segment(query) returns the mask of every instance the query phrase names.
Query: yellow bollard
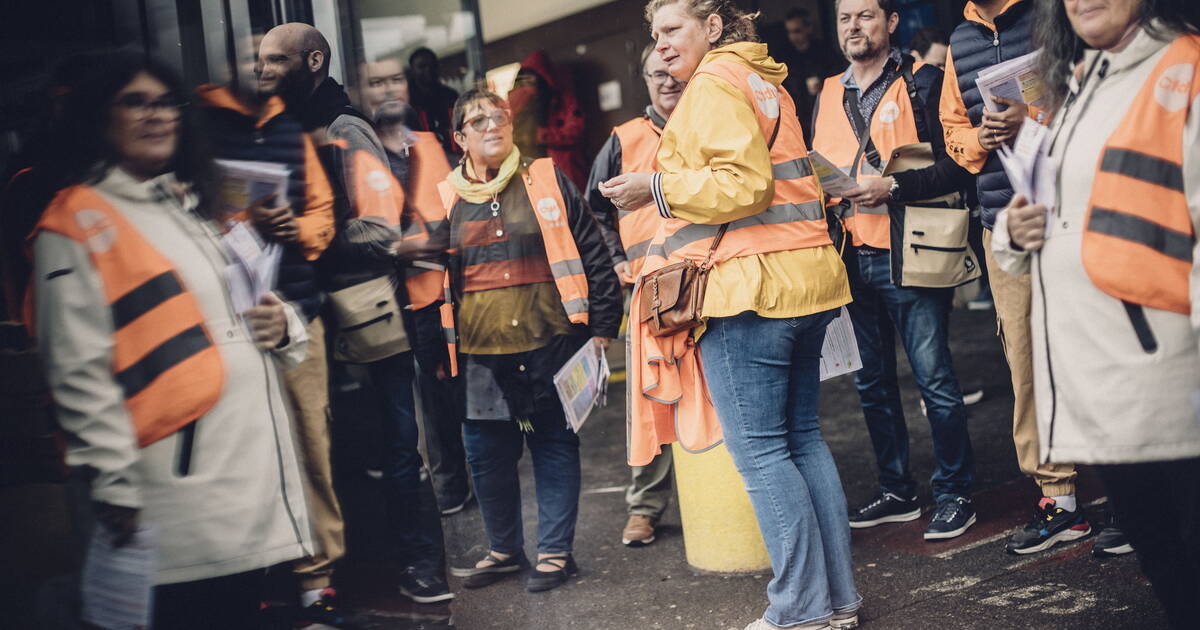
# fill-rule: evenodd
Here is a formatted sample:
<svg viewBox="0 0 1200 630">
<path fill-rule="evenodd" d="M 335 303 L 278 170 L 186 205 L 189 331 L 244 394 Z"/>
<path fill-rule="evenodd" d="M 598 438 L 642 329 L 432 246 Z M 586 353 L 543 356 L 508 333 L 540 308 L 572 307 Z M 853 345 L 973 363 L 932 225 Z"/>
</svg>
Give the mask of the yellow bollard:
<svg viewBox="0 0 1200 630">
<path fill-rule="evenodd" d="M 770 568 L 770 561 L 743 481 L 723 444 L 700 454 L 688 453 L 676 443 L 672 445 L 686 556 L 689 565 L 700 570 L 724 573 L 745 573 L 762 571 Z"/>
</svg>

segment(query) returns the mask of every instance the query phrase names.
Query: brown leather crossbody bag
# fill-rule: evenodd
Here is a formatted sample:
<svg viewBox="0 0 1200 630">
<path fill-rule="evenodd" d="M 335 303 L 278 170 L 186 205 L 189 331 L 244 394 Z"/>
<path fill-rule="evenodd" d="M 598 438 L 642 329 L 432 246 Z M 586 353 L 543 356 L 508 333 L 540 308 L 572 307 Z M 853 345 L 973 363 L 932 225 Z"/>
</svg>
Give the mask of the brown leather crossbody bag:
<svg viewBox="0 0 1200 630">
<path fill-rule="evenodd" d="M 702 323 L 701 314 L 712 257 L 728 227 L 725 223 L 719 229 L 704 261 L 700 264 L 687 260 L 671 264 L 644 275 L 642 280 L 641 303 L 642 320 L 649 328 L 650 334 L 657 337 L 670 336 L 678 332 L 698 327 Z"/>
</svg>

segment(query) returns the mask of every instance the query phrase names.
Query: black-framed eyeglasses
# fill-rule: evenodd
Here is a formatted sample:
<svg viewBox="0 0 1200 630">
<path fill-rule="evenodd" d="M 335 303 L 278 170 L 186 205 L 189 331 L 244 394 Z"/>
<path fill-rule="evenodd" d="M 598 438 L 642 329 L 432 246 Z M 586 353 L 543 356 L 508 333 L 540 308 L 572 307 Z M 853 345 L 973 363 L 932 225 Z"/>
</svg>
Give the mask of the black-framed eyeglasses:
<svg viewBox="0 0 1200 630">
<path fill-rule="evenodd" d="M 113 106 L 124 109 L 140 118 L 148 117 L 157 112 L 179 115 L 181 109 L 189 104 L 171 93 L 151 100 L 146 94 L 138 92 L 123 94 L 113 101 Z"/>
<path fill-rule="evenodd" d="M 289 58 L 298 55 L 305 56 L 316 50 L 314 49 L 305 49 L 300 51 L 286 54 L 272 54 L 260 59 L 260 63 L 275 65 L 281 65 L 286 63 Z"/>
<path fill-rule="evenodd" d="M 650 80 L 651 83 L 656 86 L 663 86 L 669 81 L 680 82 L 667 72 L 661 71 L 657 71 L 652 73 L 643 73 L 644 77 Z"/>
<path fill-rule="evenodd" d="M 477 132 L 483 132 L 487 130 L 489 121 L 497 127 L 503 127 L 511 122 L 511 118 L 508 112 L 504 110 L 496 110 L 489 114 L 481 115 L 464 122 L 463 127 L 469 126 Z"/>
</svg>

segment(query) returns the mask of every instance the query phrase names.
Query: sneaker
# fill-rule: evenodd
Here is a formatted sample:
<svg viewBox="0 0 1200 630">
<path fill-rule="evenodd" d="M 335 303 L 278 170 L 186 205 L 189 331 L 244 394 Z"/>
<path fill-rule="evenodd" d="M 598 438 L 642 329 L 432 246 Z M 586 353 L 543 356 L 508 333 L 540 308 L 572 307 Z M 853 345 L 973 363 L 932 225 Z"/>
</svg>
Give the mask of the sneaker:
<svg viewBox="0 0 1200 630">
<path fill-rule="evenodd" d="M 1007 553 L 1023 555 L 1043 551 L 1058 543 L 1083 538 L 1091 533 L 1091 528 L 1081 511 L 1069 511 L 1057 506 L 1053 498 L 1043 497 L 1039 502 L 1034 514 L 1028 524 L 1012 536 L 1006 545 Z"/>
<path fill-rule="evenodd" d="M 622 543 L 627 546 L 634 547 L 641 547 L 651 544 L 655 539 L 655 533 L 656 519 L 648 515 L 636 514 L 631 514 L 629 517 L 622 533 Z"/>
<path fill-rule="evenodd" d="M 826 622 L 822 622 L 814 624 L 808 624 L 797 626 L 791 626 L 784 628 L 773 624 L 763 618 L 759 618 L 745 627 L 744 630 L 831 630 L 832 627 Z"/>
<path fill-rule="evenodd" d="M 338 605 L 338 598 L 335 588 L 327 587 L 320 592 L 320 598 L 310 605 L 299 610 L 298 617 L 299 621 L 303 622 L 320 624 L 337 627 L 348 623 L 350 615 Z"/>
<path fill-rule="evenodd" d="M 442 577 L 435 572 L 424 572 L 420 571 L 411 566 L 406 568 L 400 577 L 399 592 L 416 603 L 427 604 L 450 600 L 455 597 Z"/>
<path fill-rule="evenodd" d="M 893 493 L 883 492 L 865 506 L 853 512 L 849 518 L 849 524 L 851 528 L 859 529 L 872 527 L 886 523 L 895 523 L 911 521 L 920 517 L 921 509 L 914 498 L 906 500 Z"/>
<path fill-rule="evenodd" d="M 1095 557 L 1104 558 L 1113 557 L 1130 553 L 1134 551 L 1125 534 L 1118 526 L 1116 517 L 1110 513 L 1107 526 L 1102 529 L 1095 540 L 1092 553 Z"/>
<path fill-rule="evenodd" d="M 829 625 L 832 630 L 852 630 L 859 627 L 858 609 L 841 613 L 835 612 L 829 622 Z"/>
<path fill-rule="evenodd" d="M 510 575 L 517 573 L 529 563 L 523 554 L 517 554 L 502 560 L 489 551 L 483 560 L 489 563 L 482 567 L 475 566 L 456 568 L 451 568 L 451 575 L 466 578 L 463 583 L 464 588 L 480 588 L 494 583 Z"/>
<path fill-rule="evenodd" d="M 452 515 L 463 511 L 473 499 L 473 493 L 468 485 L 465 495 L 459 500 L 454 499 L 444 502 L 439 500 L 439 506 L 445 505 L 445 507 L 440 507 L 440 513 L 443 517 Z"/>
<path fill-rule="evenodd" d="M 954 538 L 963 534 L 976 522 L 977 517 L 971 501 L 964 497 L 956 497 L 939 504 L 924 534 L 924 540 L 942 540 Z"/>
</svg>

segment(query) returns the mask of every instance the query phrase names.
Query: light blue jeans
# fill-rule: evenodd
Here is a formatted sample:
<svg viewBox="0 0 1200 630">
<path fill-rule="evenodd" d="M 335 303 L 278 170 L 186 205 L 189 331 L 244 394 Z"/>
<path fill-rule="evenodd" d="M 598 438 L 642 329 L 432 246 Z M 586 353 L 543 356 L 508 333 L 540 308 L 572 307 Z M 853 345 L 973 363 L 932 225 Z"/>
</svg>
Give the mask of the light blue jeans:
<svg viewBox="0 0 1200 630">
<path fill-rule="evenodd" d="M 769 607 L 763 617 L 777 626 L 786 627 L 828 620 L 834 612 L 856 610 L 862 601 L 854 584 L 846 501 L 834 461 L 820 431 L 817 415 L 819 387 L 819 361 L 826 327 L 836 314 L 835 310 L 798 318 L 769 319 L 748 311 L 733 317 L 711 318 L 699 344 L 705 378 L 724 432 L 726 446 L 746 486 L 771 560 L 774 576 L 768 586 Z"/>
</svg>

